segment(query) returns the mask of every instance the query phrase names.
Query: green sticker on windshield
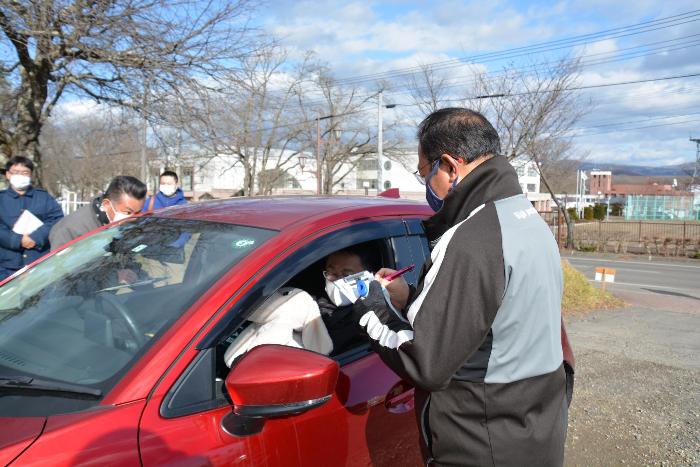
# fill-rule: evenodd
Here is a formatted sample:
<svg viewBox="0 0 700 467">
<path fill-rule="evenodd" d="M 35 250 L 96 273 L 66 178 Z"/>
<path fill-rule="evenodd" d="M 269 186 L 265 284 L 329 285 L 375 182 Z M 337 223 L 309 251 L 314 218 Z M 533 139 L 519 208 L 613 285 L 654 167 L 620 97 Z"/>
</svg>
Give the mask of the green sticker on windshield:
<svg viewBox="0 0 700 467">
<path fill-rule="evenodd" d="M 249 247 L 253 245 L 254 245 L 255 241 L 251 239 L 242 239 L 240 240 L 234 241 L 232 244 L 233 248 L 237 248 L 237 249 Z"/>
</svg>

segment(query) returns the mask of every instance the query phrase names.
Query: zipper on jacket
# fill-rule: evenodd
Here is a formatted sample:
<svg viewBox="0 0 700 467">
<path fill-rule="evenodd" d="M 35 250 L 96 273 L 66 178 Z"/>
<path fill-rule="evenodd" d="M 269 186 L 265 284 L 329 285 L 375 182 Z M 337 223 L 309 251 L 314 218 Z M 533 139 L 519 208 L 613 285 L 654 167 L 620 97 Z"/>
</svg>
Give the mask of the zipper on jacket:
<svg viewBox="0 0 700 467">
<path fill-rule="evenodd" d="M 432 445 L 429 434 L 426 429 L 426 418 L 428 415 L 428 411 L 432 396 L 433 395 L 429 394 L 423 407 L 421 413 L 421 431 L 425 445 L 432 457 Z M 427 465 L 434 460 L 431 456 L 427 461 L 426 465 Z"/>
</svg>

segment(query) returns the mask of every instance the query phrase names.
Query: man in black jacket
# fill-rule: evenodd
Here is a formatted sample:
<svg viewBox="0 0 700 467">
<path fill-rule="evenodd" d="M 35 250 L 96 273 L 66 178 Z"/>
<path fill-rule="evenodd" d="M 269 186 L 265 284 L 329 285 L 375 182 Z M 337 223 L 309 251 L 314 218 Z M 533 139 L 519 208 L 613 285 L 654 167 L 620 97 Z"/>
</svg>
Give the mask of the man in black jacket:
<svg viewBox="0 0 700 467">
<path fill-rule="evenodd" d="M 401 278 L 385 284 L 394 300 L 409 303 L 404 316 L 398 316 L 387 307 L 378 283 L 372 281 L 367 299 L 355 302 L 355 315 L 368 334 L 374 348 L 388 366 L 416 386 L 416 413 L 422 434 L 422 445 L 427 464 L 445 466 L 483 465 L 496 466 L 517 465 L 562 466 L 567 423 L 567 406 L 560 329 L 560 305 L 563 283 L 558 247 L 550 231 L 522 192 L 514 169 L 500 152 L 499 138 L 494 128 L 481 114 L 466 109 L 450 108 L 434 112 L 423 121 L 418 130 L 419 148 L 418 176 L 425 182 L 427 203 L 437 212 L 425 225 L 432 250 L 416 289 L 411 291 Z M 378 272 L 380 278 L 391 272 L 385 269 Z"/>
</svg>

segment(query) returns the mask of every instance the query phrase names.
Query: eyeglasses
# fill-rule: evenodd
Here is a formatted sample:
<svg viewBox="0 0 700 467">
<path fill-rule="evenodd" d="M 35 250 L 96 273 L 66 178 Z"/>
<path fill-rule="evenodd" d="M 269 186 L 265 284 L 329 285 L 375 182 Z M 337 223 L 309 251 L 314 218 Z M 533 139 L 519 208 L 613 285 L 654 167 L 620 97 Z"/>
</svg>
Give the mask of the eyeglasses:
<svg viewBox="0 0 700 467">
<path fill-rule="evenodd" d="M 437 160 L 432 162 L 428 162 L 425 164 L 419 167 L 419 169 L 413 172 L 413 174 L 416 178 L 418 182 L 425 186 L 426 182 L 426 177 L 421 175 L 420 173 L 425 167 L 436 164 L 439 164 L 441 160 L 439 159 Z"/>
<path fill-rule="evenodd" d="M 344 273 L 334 273 L 327 271 L 324 270 L 322 273 L 325 279 L 326 279 L 331 282 L 333 282 L 344 278 L 353 274 L 352 272 Z"/>
<path fill-rule="evenodd" d="M 7 173 L 11 175 L 16 175 L 31 176 L 32 172 L 27 170 L 28 171 L 8 171 Z"/>
</svg>

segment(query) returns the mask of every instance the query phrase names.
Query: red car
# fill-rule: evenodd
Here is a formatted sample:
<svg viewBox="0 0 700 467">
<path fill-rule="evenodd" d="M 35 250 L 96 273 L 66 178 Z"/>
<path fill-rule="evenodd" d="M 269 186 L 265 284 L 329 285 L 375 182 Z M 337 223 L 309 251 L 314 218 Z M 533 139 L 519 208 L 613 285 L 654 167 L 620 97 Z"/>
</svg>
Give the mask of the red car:
<svg viewBox="0 0 700 467">
<path fill-rule="evenodd" d="M 290 284 L 306 288 L 322 284 L 321 261 L 334 250 L 364 242 L 390 268 L 423 263 L 428 251 L 420 220 L 431 213 L 426 205 L 398 200 L 336 197 L 323 199 L 297 198 L 240 199 L 193 204 L 131 219 L 91 233 L 1 285 L 0 294 L 0 464 L 27 465 L 140 465 L 379 465 L 419 465 L 418 433 L 412 408 L 412 391 L 363 344 L 330 357 L 283 346 L 261 346 L 249 352 L 230 371 L 222 357 L 253 309 L 278 288 Z M 139 277 L 127 285 L 118 280 L 125 269 Z M 417 270 L 406 276 L 415 283 Z"/>
<path fill-rule="evenodd" d="M 411 386 L 387 368 L 365 343 L 339 350 L 329 357 L 296 348 L 270 345 L 253 348 L 228 369 L 223 354 L 246 324 L 249 314 L 278 288 L 291 285 L 314 293 L 322 283 L 323 258 L 339 249 L 361 243 L 386 267 L 420 266 L 429 253 L 420 220 L 432 214 L 427 205 L 399 200 L 337 197 L 332 198 L 272 198 L 217 201 L 179 207 L 109 225 L 71 243 L 0 285 L 0 464 L 25 465 L 306 465 L 421 465 Z M 408 282 L 416 283 L 419 267 L 405 276 Z"/>
</svg>

